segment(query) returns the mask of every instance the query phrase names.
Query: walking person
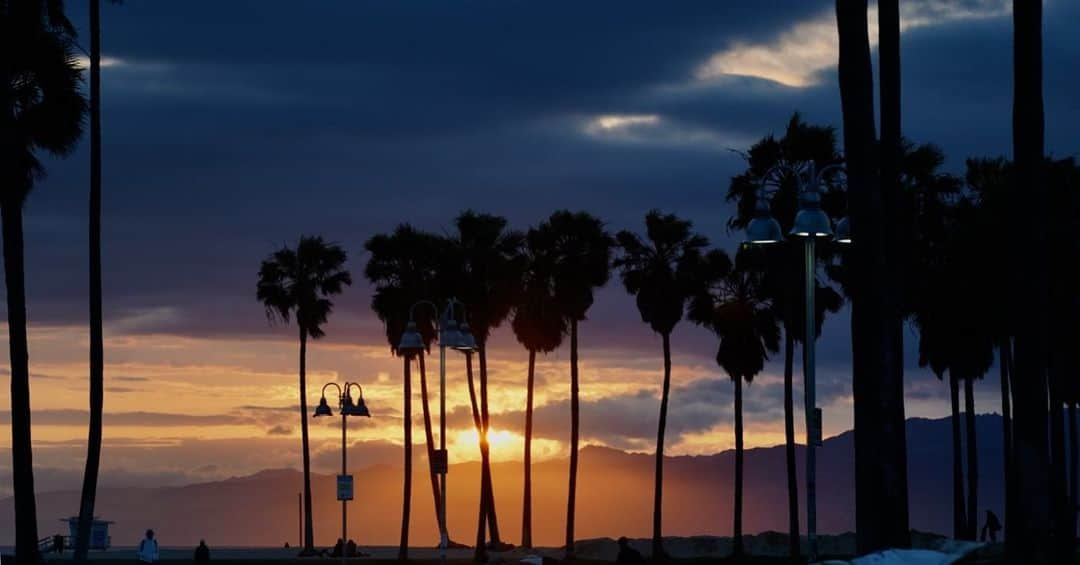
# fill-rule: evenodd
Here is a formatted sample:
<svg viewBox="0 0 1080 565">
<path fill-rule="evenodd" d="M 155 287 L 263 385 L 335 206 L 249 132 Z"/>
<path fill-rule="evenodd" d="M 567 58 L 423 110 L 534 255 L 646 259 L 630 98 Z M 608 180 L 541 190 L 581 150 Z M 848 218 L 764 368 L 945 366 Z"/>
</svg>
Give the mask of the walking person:
<svg viewBox="0 0 1080 565">
<path fill-rule="evenodd" d="M 140 541 L 137 553 L 137 557 L 140 562 L 147 563 L 157 563 L 159 560 L 159 554 L 158 543 L 154 536 L 156 535 L 152 529 L 147 529 L 145 538 Z"/>
<path fill-rule="evenodd" d="M 989 533 L 989 539 L 992 543 L 997 541 L 997 533 L 1002 530 L 1002 526 L 998 518 L 991 510 L 987 510 L 986 513 L 985 523 L 981 531 L 980 539 L 984 542 L 986 541 Z"/>
<path fill-rule="evenodd" d="M 205 540 L 201 540 L 194 552 L 194 559 L 195 563 L 206 563 L 210 561 L 210 552 Z"/>
</svg>

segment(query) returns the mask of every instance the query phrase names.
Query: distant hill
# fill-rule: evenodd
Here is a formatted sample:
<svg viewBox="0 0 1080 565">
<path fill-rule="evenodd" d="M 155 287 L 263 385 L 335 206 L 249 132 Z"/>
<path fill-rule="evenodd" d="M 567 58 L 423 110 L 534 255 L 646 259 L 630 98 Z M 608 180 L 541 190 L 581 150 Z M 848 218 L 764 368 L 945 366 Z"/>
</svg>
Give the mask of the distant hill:
<svg viewBox="0 0 1080 565">
<path fill-rule="evenodd" d="M 301 474 L 294 470 L 266 470 L 250 476 L 181 487 L 102 489 L 98 497 L 98 514 L 116 522 L 112 531 L 114 545 L 134 545 L 148 526 L 157 530 L 163 545 L 193 545 L 200 537 L 217 546 L 280 546 L 286 541 L 296 545 L 298 534 L 297 494 L 301 489 Z M 586 447 L 581 453 L 577 521 L 579 538 L 622 535 L 644 537 L 650 534 L 653 463 L 651 454 L 631 454 L 608 448 Z M 669 535 L 731 534 L 733 451 L 713 455 L 670 457 L 665 467 L 665 530 Z M 951 529 L 951 452 L 949 419 L 909 419 L 907 425 L 912 528 L 948 534 Z M 355 474 L 357 499 L 349 505 L 350 536 L 362 544 L 396 545 L 400 531 L 402 486 L 400 467 L 377 466 Z M 747 450 L 744 531 L 787 530 L 786 486 L 783 446 Z M 827 439 L 819 454 L 818 530 L 827 534 L 854 529 L 853 432 Z M 552 460 L 534 464 L 534 539 L 540 545 L 558 545 L 562 539 L 565 517 L 567 460 Z M 980 513 L 988 507 L 1003 516 L 1001 417 L 981 414 L 977 419 L 980 477 Z M 455 540 L 471 544 L 476 534 L 479 463 L 455 464 L 448 476 L 450 533 Z M 493 465 L 499 523 L 502 536 L 513 543 L 520 539 L 522 464 L 510 461 Z M 437 541 L 432 494 L 423 457 L 414 463 L 411 545 L 434 545 Z M 340 504 L 335 501 L 334 476 L 315 475 L 313 487 L 317 541 L 326 546 L 340 535 Z M 58 519 L 72 514 L 77 507 L 77 491 L 38 493 L 41 536 L 62 530 Z M 9 498 L 0 500 L 0 544 L 12 543 L 13 501 Z M 799 446 L 800 500 L 804 496 L 802 450 Z M 804 507 L 800 523 L 805 527 Z"/>
</svg>

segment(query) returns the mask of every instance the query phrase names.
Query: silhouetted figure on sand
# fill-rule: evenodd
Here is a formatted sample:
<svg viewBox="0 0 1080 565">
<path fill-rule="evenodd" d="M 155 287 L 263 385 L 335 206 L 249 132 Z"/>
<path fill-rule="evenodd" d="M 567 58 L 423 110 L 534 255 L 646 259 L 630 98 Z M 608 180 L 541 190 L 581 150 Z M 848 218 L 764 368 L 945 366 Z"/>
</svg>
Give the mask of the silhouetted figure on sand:
<svg viewBox="0 0 1080 565">
<path fill-rule="evenodd" d="M 206 563 L 210 561 L 210 552 L 205 540 L 201 540 L 194 552 L 194 561 L 197 563 Z"/>
<path fill-rule="evenodd" d="M 141 540 L 137 552 L 138 560 L 147 563 L 156 563 L 159 559 L 158 543 L 154 536 L 156 535 L 152 529 L 147 529 L 144 539 Z"/>
<path fill-rule="evenodd" d="M 616 560 L 616 565 L 643 565 L 645 561 L 641 553 L 630 547 L 627 537 L 621 537 L 618 539 L 619 551 Z"/>
<path fill-rule="evenodd" d="M 353 539 L 349 539 L 345 546 L 345 557 L 357 557 L 357 545 Z"/>
<path fill-rule="evenodd" d="M 980 540 L 986 542 L 989 535 L 989 542 L 997 542 L 997 533 L 1003 528 L 997 516 L 991 511 L 987 509 L 986 514 L 985 523 L 981 531 Z"/>
<path fill-rule="evenodd" d="M 339 538 L 336 543 L 330 554 L 330 557 L 338 558 L 342 557 L 345 549 L 345 543 L 343 539 Z"/>
</svg>

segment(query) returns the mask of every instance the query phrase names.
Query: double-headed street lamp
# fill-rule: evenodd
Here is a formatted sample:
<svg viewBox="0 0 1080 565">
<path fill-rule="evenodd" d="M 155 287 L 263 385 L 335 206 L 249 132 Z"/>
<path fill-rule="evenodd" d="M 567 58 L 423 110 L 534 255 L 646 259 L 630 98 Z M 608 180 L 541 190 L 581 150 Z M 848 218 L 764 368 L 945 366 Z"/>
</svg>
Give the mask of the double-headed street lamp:
<svg viewBox="0 0 1080 565">
<path fill-rule="evenodd" d="M 793 176 L 797 183 L 799 206 L 792 228 L 787 235 L 802 239 L 804 243 L 805 295 L 804 377 L 805 381 L 805 405 L 807 440 L 806 453 L 806 480 L 808 550 L 811 558 L 816 556 L 816 465 L 815 448 L 822 443 L 822 411 L 816 406 L 815 357 L 816 312 L 815 308 L 816 270 L 816 243 L 818 239 L 843 243 L 851 243 L 850 222 L 846 216 L 838 222 L 834 232 L 831 220 L 821 207 L 821 183 L 827 174 L 843 170 L 841 165 L 831 165 L 817 171 L 814 161 L 802 164 L 779 164 L 769 169 L 761 179 L 754 217 L 746 228 L 747 242 L 754 244 L 770 244 L 785 240 L 780 225 L 771 214 L 768 197 L 776 191 L 785 174 Z"/>
<path fill-rule="evenodd" d="M 430 307 L 435 314 L 440 356 L 440 429 L 439 450 L 435 452 L 432 464 L 440 478 L 440 510 L 439 515 L 440 541 L 440 561 L 445 565 L 449 540 L 446 517 L 446 477 L 448 469 L 448 456 L 446 446 L 446 349 L 450 348 L 465 353 L 470 353 L 478 350 L 477 343 L 469 328 L 465 314 L 464 304 L 454 297 L 447 301 L 441 315 L 437 304 L 427 300 L 418 301 L 410 307 L 408 323 L 399 343 L 398 350 L 405 355 L 420 354 L 425 350 L 424 340 L 415 321 L 415 308 L 422 305 Z M 458 324 L 455 307 L 460 311 L 462 322 Z"/>
<path fill-rule="evenodd" d="M 338 394 L 340 411 L 342 418 L 342 469 L 337 481 L 337 497 L 342 503 L 342 562 L 345 562 L 346 555 L 345 546 L 348 539 L 347 532 L 347 520 L 346 507 L 347 501 L 353 499 L 353 485 L 352 476 L 348 475 L 346 463 L 347 443 L 346 437 L 347 431 L 346 421 L 348 416 L 355 416 L 370 417 L 370 413 L 364 401 L 362 387 L 356 382 L 346 382 L 343 387 L 335 382 L 325 383 L 322 389 L 320 401 L 314 412 L 313 417 L 334 416 L 326 397 L 326 389 L 331 386 L 336 387 Z M 350 393 L 352 386 L 358 390 L 358 394 L 355 404 Z"/>
</svg>

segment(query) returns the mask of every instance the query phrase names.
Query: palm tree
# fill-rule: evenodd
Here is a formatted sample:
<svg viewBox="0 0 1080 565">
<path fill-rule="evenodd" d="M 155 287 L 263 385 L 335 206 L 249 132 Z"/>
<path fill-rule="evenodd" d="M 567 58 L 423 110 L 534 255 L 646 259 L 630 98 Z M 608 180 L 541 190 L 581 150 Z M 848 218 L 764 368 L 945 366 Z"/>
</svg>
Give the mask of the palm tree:
<svg viewBox="0 0 1080 565">
<path fill-rule="evenodd" d="M 568 324 L 554 295 L 555 260 L 557 252 L 550 237 L 551 233 L 530 229 L 526 237 L 523 251 L 525 256 L 519 292 L 514 309 L 511 325 L 517 339 L 529 352 L 527 383 L 523 466 L 524 472 L 522 534 L 521 545 L 526 548 L 532 547 L 532 503 L 531 446 L 533 427 L 533 402 L 535 378 L 535 362 L 537 352 L 548 353 L 558 348 L 567 332 Z"/>
<path fill-rule="evenodd" d="M 785 331 L 784 400 L 789 529 L 789 554 L 796 559 L 800 553 L 798 491 L 796 471 L 793 382 L 795 344 L 803 341 L 805 333 L 805 296 L 800 289 L 804 288 L 805 271 L 802 267 L 803 251 L 800 245 L 780 245 L 757 249 L 751 256 L 766 275 L 764 290 L 783 322 Z M 818 170 L 841 162 L 834 128 L 807 124 L 797 112 L 789 121 L 783 137 L 766 136 L 753 145 L 744 155 L 748 170 L 732 178 L 726 200 L 735 202 L 737 213 L 727 222 L 731 229 L 744 229 L 755 214 L 760 179 L 775 165 L 812 161 Z M 784 233 L 791 229 L 798 206 L 798 187 L 793 178 L 785 178 L 769 202 Z M 842 297 L 832 287 L 819 282 L 816 289 L 816 324 L 819 337 L 827 313 L 836 313 L 842 305 Z M 845 213 L 834 193 L 830 192 L 824 202 L 825 211 L 838 219 Z M 827 265 L 833 260 L 831 250 L 825 247 L 819 257 L 820 262 Z"/>
<path fill-rule="evenodd" d="M 1047 532 L 1051 530 L 1048 481 L 1049 473 L 1047 426 L 1047 330 L 1048 258 L 1045 247 L 1047 204 L 1044 168 L 1044 120 L 1042 82 L 1042 0 L 1017 0 L 1013 2 L 1014 50 L 1013 152 L 1015 163 L 1014 186 L 1009 200 L 1015 216 L 1021 220 L 1010 250 L 1011 268 L 1004 270 L 1012 276 L 1016 295 L 1024 297 L 1023 303 L 1014 305 L 1015 317 L 1013 395 L 1013 437 L 1016 460 L 1013 471 L 1016 495 L 1013 516 L 1009 516 L 1010 532 L 1006 539 L 1006 562 L 1041 564 L 1051 562 Z"/>
<path fill-rule="evenodd" d="M 875 149 L 876 145 L 872 73 L 867 21 L 867 0 L 837 0 L 836 7 L 839 47 L 838 72 L 843 120 L 843 136 L 849 186 L 848 190 L 851 227 L 858 237 L 851 252 L 853 386 L 855 442 L 857 552 L 862 554 L 890 547 L 910 546 L 908 519 L 906 444 L 903 400 L 902 363 L 893 361 L 902 358 L 902 344 L 896 327 L 903 322 L 893 306 L 900 299 L 889 279 L 897 257 L 890 256 L 887 223 L 897 221 L 880 191 Z"/>
<path fill-rule="evenodd" d="M 0 2 L 0 49 L 5 55 L 0 63 L 0 217 L 2 228 L 10 360 L 12 457 L 15 519 L 15 552 L 18 563 L 37 562 L 37 522 L 32 453 L 30 385 L 29 380 L 22 208 L 35 182 L 45 175 L 44 167 L 39 159 L 41 152 L 63 157 L 74 149 L 81 134 L 86 103 L 79 89 L 80 72 L 73 53 L 75 30 L 66 17 L 59 1 Z"/>
<path fill-rule="evenodd" d="M 553 290 L 561 311 L 567 319 L 570 328 L 571 432 L 565 548 L 567 559 L 574 559 L 574 526 L 580 427 L 579 418 L 578 324 L 584 320 L 593 302 L 595 289 L 604 285 L 609 278 L 613 242 L 602 221 L 587 213 L 561 210 L 555 212 L 535 229 L 556 249 Z"/>
<path fill-rule="evenodd" d="M 370 257 L 365 267 L 365 276 L 375 288 L 371 308 L 384 324 L 387 340 L 393 353 L 398 354 L 397 347 L 407 324 L 410 307 L 419 300 L 435 298 L 436 280 L 445 242 L 437 236 L 419 231 L 404 223 L 391 233 L 372 236 L 364 245 Z M 412 451 L 411 439 L 412 417 L 411 360 L 407 355 L 404 362 L 403 394 L 404 398 L 404 453 L 406 473 L 404 483 L 402 525 L 399 547 L 399 559 L 407 559 L 408 541 L 408 523 L 411 505 Z M 420 370 L 421 400 L 431 485 L 437 522 L 441 515 L 438 479 L 433 464 L 434 440 L 428 400 L 424 352 L 417 354 Z M 426 307 L 415 310 L 416 323 L 428 349 L 435 338 L 435 327 L 431 312 Z"/>
<path fill-rule="evenodd" d="M 521 277 L 523 236 L 519 232 L 508 230 L 506 218 L 466 210 L 455 219 L 457 232 L 451 239 L 448 266 L 448 275 L 453 294 L 465 303 L 471 330 L 477 341 L 479 366 L 479 423 L 478 434 L 481 457 L 481 504 L 477 551 L 478 558 L 483 555 L 484 525 L 486 519 L 493 548 L 501 549 L 503 545 L 499 533 L 490 464 L 490 451 L 487 437 L 490 419 L 488 403 L 486 344 L 492 330 L 497 327 L 509 316 Z M 467 355 L 467 370 L 472 384 L 471 355 Z"/>
<path fill-rule="evenodd" d="M 305 534 L 303 555 L 314 554 L 314 543 L 310 475 L 310 463 L 306 393 L 306 351 L 308 338 L 319 339 L 325 335 L 322 327 L 327 321 L 333 307 L 330 297 L 341 293 L 352 281 L 350 273 L 344 269 L 347 254 L 343 249 L 316 236 L 301 236 L 295 250 L 284 246 L 263 261 L 258 274 L 257 299 L 264 304 L 268 320 L 288 323 L 294 317 L 299 331 L 299 386 L 304 484 L 304 506 Z"/>
<path fill-rule="evenodd" d="M 104 397 L 103 327 L 102 314 L 101 209 L 101 168 L 100 69 L 101 51 L 100 0 L 89 0 L 90 47 L 89 98 L 90 128 L 90 203 L 89 236 L 90 273 L 89 290 L 90 299 L 89 424 L 87 458 L 82 489 L 74 561 L 81 563 L 86 561 L 94 511 L 102 441 L 102 417 Z"/>
<path fill-rule="evenodd" d="M 662 518 L 664 438 L 666 426 L 671 374 L 670 335 L 677 323 L 682 319 L 685 307 L 693 290 L 690 272 L 699 266 L 702 249 L 708 245 L 708 239 L 692 232 L 692 223 L 652 209 L 645 217 L 647 243 L 631 231 L 620 231 L 615 238 L 621 251 L 613 266 L 620 269 L 622 281 L 627 292 L 635 296 L 641 319 L 662 337 L 663 364 L 664 370 L 656 446 L 652 554 L 655 560 L 663 557 Z"/>
<path fill-rule="evenodd" d="M 706 255 L 698 273 L 697 290 L 690 303 L 689 316 L 691 320 L 713 331 L 720 340 L 716 357 L 717 363 L 735 383 L 735 477 L 733 530 L 734 556 L 739 558 L 744 552 L 742 533 L 743 485 L 743 433 L 742 384 L 744 380 L 749 384 L 763 368 L 769 352 L 778 352 L 780 330 L 777 317 L 764 291 L 763 275 L 755 269 L 750 269 L 743 254 L 738 255 L 733 269 L 728 255 L 719 250 L 713 250 Z"/>
</svg>

